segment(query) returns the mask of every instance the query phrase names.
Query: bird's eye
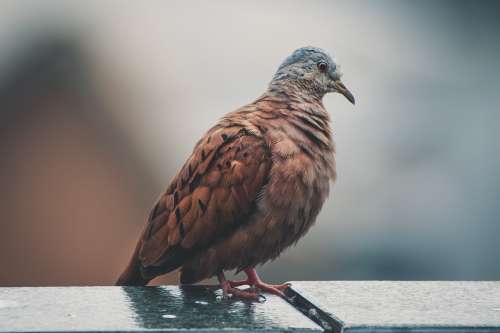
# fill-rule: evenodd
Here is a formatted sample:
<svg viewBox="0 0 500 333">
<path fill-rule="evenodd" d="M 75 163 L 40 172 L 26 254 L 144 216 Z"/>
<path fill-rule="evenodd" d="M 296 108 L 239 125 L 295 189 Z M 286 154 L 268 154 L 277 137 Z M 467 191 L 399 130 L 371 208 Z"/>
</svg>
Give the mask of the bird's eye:
<svg viewBox="0 0 500 333">
<path fill-rule="evenodd" d="M 326 62 L 319 62 L 317 65 L 318 68 L 320 72 L 324 72 L 326 71 L 328 66 Z"/>
</svg>

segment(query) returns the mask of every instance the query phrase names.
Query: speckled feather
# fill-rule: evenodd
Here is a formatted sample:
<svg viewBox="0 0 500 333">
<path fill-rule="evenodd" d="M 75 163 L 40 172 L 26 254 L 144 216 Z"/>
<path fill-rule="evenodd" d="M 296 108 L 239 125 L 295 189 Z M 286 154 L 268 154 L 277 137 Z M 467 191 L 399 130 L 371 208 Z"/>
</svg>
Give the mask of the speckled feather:
<svg viewBox="0 0 500 333">
<path fill-rule="evenodd" d="M 282 65 L 266 93 L 254 102 L 226 115 L 199 140 L 192 154 L 153 208 L 129 266 L 117 284 L 145 284 L 154 277 L 181 267 L 181 283 L 193 283 L 212 276 L 224 270 L 240 270 L 272 260 L 306 233 L 314 222 L 329 192 L 329 182 L 335 180 L 335 150 L 330 127 L 330 118 L 320 99 L 327 91 L 317 93 L 317 86 L 307 84 L 289 75 L 281 75 L 280 70 L 287 74 L 287 67 Z"/>
</svg>

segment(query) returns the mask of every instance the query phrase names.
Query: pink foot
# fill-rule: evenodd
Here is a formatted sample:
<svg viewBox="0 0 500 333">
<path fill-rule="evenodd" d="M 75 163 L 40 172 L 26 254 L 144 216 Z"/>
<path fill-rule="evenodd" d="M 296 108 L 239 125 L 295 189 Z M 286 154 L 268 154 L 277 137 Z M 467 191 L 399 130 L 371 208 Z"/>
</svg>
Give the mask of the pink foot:
<svg viewBox="0 0 500 333">
<path fill-rule="evenodd" d="M 248 268 L 244 270 L 247 275 L 247 280 L 235 281 L 225 280 L 229 285 L 229 287 L 234 289 L 239 286 L 246 285 L 251 286 L 249 287 L 254 287 L 262 291 L 283 297 L 285 297 L 284 292 L 291 284 L 282 284 L 276 285 L 268 284 L 262 281 L 254 268 Z"/>
<path fill-rule="evenodd" d="M 237 281 L 227 280 L 231 287 L 236 287 L 246 285 L 251 286 L 248 280 L 248 279 L 244 280 Z"/>
<path fill-rule="evenodd" d="M 226 280 L 224 274 L 220 273 L 218 276 L 220 286 L 223 292 L 223 296 L 226 300 L 231 297 L 236 298 L 240 298 L 254 300 L 260 300 L 261 296 L 257 292 L 253 291 L 242 290 L 235 287 L 235 286 L 231 285 L 231 281 Z"/>
<path fill-rule="evenodd" d="M 265 283 L 261 281 L 254 284 L 256 288 L 269 293 L 283 297 L 285 297 L 284 291 L 290 286 L 290 284 L 286 284 L 274 285 Z"/>
</svg>

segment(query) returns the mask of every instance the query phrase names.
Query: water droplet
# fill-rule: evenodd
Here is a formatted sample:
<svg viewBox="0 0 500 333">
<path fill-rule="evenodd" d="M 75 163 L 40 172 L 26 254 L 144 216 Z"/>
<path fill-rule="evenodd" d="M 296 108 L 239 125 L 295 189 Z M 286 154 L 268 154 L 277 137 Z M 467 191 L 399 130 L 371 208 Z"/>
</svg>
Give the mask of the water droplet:
<svg viewBox="0 0 500 333">
<path fill-rule="evenodd" d="M 316 310 L 317 309 L 312 308 L 308 310 L 309 315 L 315 317 L 318 315 L 318 314 Z"/>
<path fill-rule="evenodd" d="M 204 301 L 195 301 L 196 304 L 204 305 L 208 305 L 208 302 Z"/>
<path fill-rule="evenodd" d="M 161 316 L 163 317 L 161 318 L 172 319 L 176 318 L 176 315 L 166 314 Z"/>
</svg>

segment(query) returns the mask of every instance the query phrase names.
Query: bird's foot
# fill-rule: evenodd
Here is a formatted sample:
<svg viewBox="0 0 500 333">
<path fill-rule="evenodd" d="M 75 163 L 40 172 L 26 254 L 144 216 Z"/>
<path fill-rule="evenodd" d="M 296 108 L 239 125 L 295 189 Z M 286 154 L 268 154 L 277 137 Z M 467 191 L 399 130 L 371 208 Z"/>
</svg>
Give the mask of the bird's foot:
<svg viewBox="0 0 500 333">
<path fill-rule="evenodd" d="M 239 298 L 252 300 L 259 301 L 264 297 L 255 290 L 242 290 L 235 287 L 231 286 L 230 281 L 226 281 L 220 284 L 223 292 L 223 297 L 224 299 L 233 298 Z"/>
<path fill-rule="evenodd" d="M 250 281 L 247 279 L 243 280 L 236 281 L 228 280 L 227 281 L 231 287 L 236 287 L 240 286 L 247 285 L 251 287 L 252 286 Z"/>
<path fill-rule="evenodd" d="M 243 290 L 236 288 L 238 286 L 245 285 L 244 281 L 230 281 L 226 279 L 223 273 L 220 273 L 218 276 L 220 286 L 223 292 L 223 299 L 234 298 L 238 298 L 251 300 L 258 301 L 265 301 L 265 297 L 257 292 L 255 289 L 251 289 Z"/>
<path fill-rule="evenodd" d="M 244 270 L 247 275 L 247 279 L 238 281 L 233 281 L 229 280 L 227 281 L 232 288 L 244 285 L 247 285 L 262 291 L 283 297 L 285 297 L 284 292 L 291 284 L 289 283 L 275 285 L 266 283 L 262 281 L 254 268 L 248 268 Z"/>
<path fill-rule="evenodd" d="M 284 291 L 290 286 L 290 284 L 286 284 L 274 285 L 265 283 L 261 281 L 260 282 L 256 282 L 253 286 L 258 289 L 265 292 L 273 294 L 278 296 L 285 297 Z"/>
<path fill-rule="evenodd" d="M 234 297 L 236 297 L 257 300 L 265 299 L 258 291 L 272 294 L 286 298 L 284 291 L 292 285 L 289 283 L 275 285 L 266 283 L 261 280 L 254 268 L 248 268 L 244 270 L 247 275 L 247 279 L 238 281 L 227 280 L 222 272 L 218 276 L 220 285 L 223 291 L 223 294 L 226 299 L 230 293 Z M 238 286 L 248 285 L 251 289 L 242 290 L 237 288 Z"/>
<path fill-rule="evenodd" d="M 234 281 L 230 280 L 226 281 L 229 283 L 230 287 L 234 288 L 240 286 L 247 285 L 251 287 L 256 288 L 262 291 L 270 293 L 281 296 L 285 296 L 283 292 L 292 284 L 288 283 L 275 285 L 266 283 L 260 280 L 256 281 L 251 280 L 247 279 L 246 280 Z"/>
</svg>

